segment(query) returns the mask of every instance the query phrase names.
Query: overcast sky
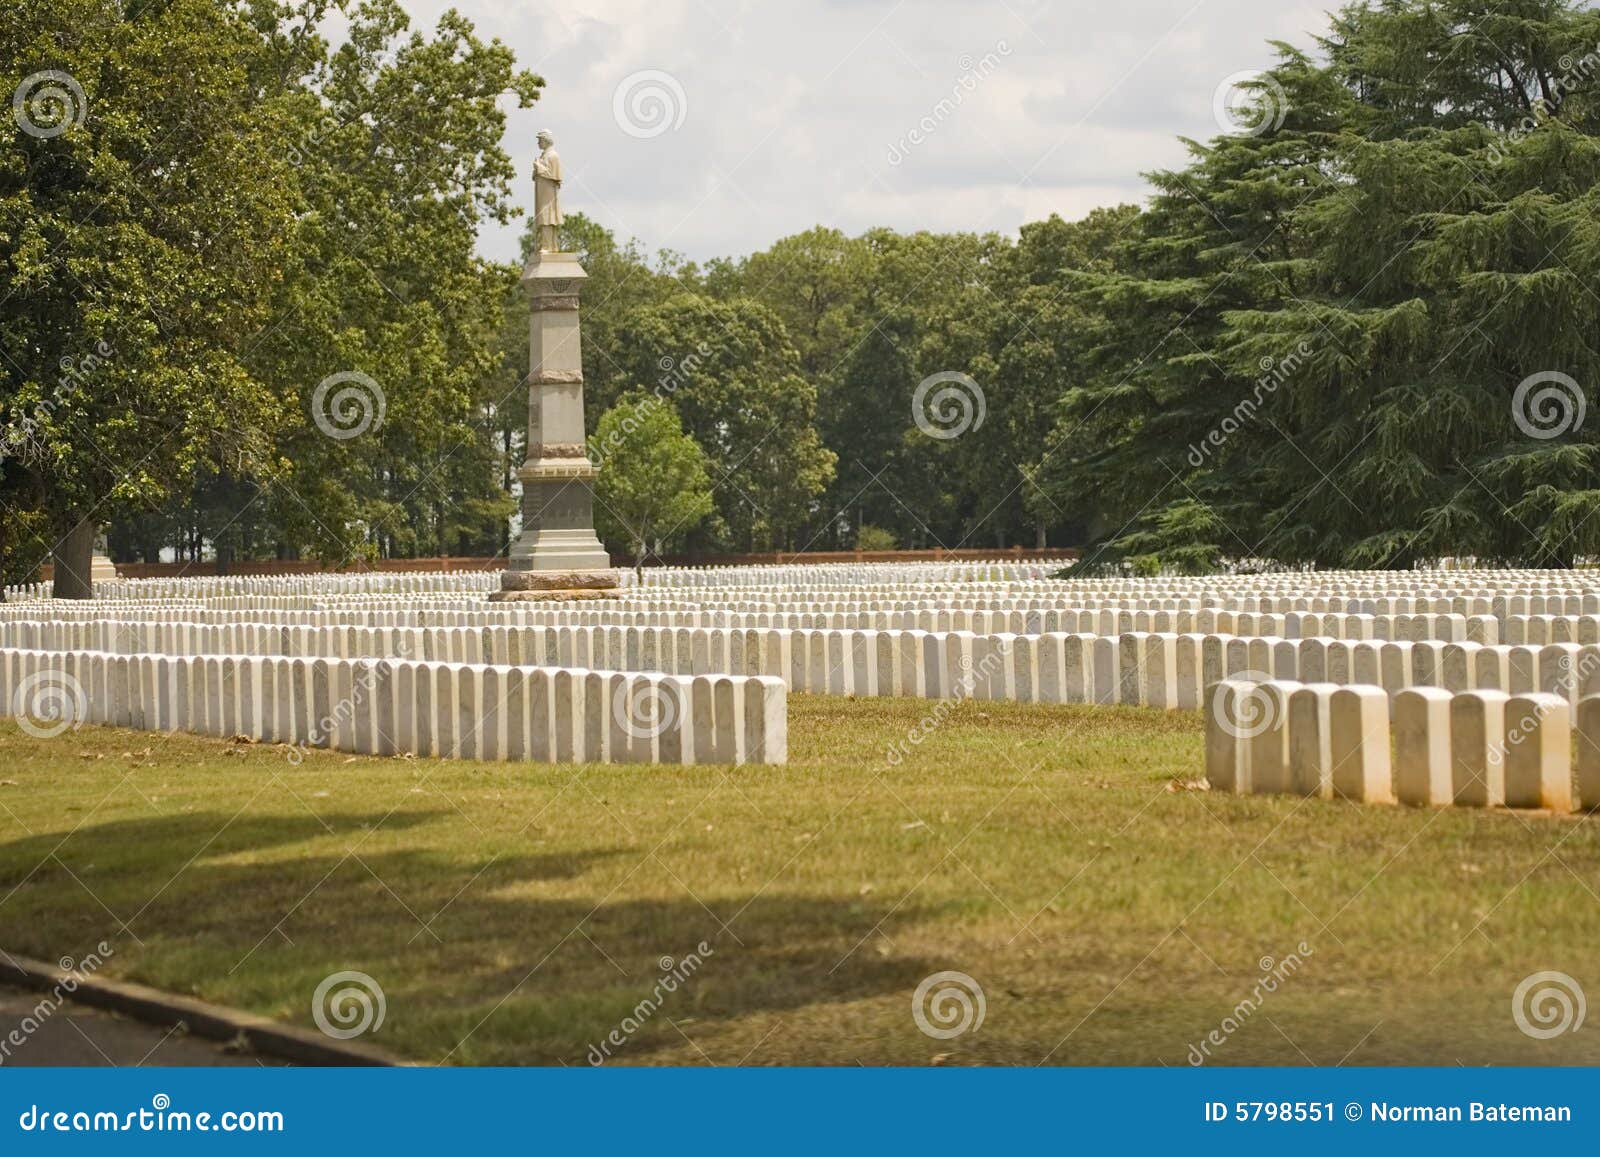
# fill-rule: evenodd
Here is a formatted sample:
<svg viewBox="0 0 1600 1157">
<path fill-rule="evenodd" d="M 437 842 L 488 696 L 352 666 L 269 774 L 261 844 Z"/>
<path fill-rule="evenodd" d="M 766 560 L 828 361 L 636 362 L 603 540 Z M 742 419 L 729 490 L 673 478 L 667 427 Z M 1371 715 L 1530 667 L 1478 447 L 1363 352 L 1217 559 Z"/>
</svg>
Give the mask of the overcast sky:
<svg viewBox="0 0 1600 1157">
<path fill-rule="evenodd" d="M 1203 138 L 1217 131 L 1215 94 L 1225 79 L 1272 62 L 1271 38 L 1309 47 L 1334 4 L 1277 0 L 521 0 L 403 0 L 415 22 L 430 27 L 447 6 L 460 9 L 484 35 L 500 37 L 548 84 L 533 110 L 510 109 L 507 142 L 523 174 L 518 196 L 531 204 L 529 168 L 539 127 L 552 129 L 564 164 L 563 209 L 588 213 L 620 234 L 696 258 L 743 254 L 818 223 L 857 233 L 867 228 L 1006 231 L 1056 212 L 1073 219 L 1098 206 L 1143 198 L 1141 171 L 1183 163 L 1179 134 Z M 510 228 L 486 227 L 479 246 L 488 257 L 514 259 L 520 221 Z"/>
</svg>

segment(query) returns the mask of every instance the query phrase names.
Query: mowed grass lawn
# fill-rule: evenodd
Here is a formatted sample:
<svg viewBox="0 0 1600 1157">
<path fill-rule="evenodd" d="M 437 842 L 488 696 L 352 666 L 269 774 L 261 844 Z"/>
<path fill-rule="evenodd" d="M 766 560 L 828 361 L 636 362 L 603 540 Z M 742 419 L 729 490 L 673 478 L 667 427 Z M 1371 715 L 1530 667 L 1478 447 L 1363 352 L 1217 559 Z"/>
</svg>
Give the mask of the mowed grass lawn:
<svg viewBox="0 0 1600 1157">
<path fill-rule="evenodd" d="M 1600 1064 L 1598 1026 L 1537 1041 L 1515 1026 L 1511 994 L 1526 975 L 1558 969 L 1600 995 L 1600 819 L 1376 807 L 1283 798 L 1231 798 L 1200 791 L 1202 740 L 1198 714 L 965 703 L 894 767 L 884 756 L 933 706 L 927 702 L 791 698 L 791 762 L 784 768 L 495 765 L 311 753 L 297 766 L 278 748 L 87 727 L 46 741 L 0 726 L 0 947 L 47 959 L 82 955 L 103 938 L 116 949 L 105 972 L 311 1027 L 315 987 L 333 971 L 361 970 L 383 987 L 387 1017 L 370 1041 L 422 1062 L 576 1064 L 632 1016 L 610 1064 L 1187 1064 L 1191 1046 L 1218 1029 L 1210 1064 Z M 949 1040 L 925 1036 L 911 1014 L 918 982 L 947 969 L 970 975 L 985 995 L 982 1026 Z M 641 1018 L 634 1013 L 656 987 L 663 958 L 681 959 L 709 947 L 696 974 Z M 1241 1017 L 1237 1009 L 1292 952 L 1299 968 Z"/>
</svg>

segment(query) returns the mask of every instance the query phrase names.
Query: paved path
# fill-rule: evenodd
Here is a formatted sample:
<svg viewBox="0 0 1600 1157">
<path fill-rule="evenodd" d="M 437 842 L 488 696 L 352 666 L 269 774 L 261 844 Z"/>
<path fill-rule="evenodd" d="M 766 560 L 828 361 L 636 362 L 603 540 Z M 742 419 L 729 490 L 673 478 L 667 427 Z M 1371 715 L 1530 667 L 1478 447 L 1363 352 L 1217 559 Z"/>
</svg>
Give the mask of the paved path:
<svg viewBox="0 0 1600 1157">
<path fill-rule="evenodd" d="M 41 1021 L 20 1047 L 8 1039 L 13 1029 L 23 1034 L 22 1023 L 49 994 L 0 986 L 0 1065 L 33 1066 L 235 1066 L 282 1065 L 281 1061 L 225 1051 L 217 1043 L 80 1005 L 62 1004 Z"/>
</svg>

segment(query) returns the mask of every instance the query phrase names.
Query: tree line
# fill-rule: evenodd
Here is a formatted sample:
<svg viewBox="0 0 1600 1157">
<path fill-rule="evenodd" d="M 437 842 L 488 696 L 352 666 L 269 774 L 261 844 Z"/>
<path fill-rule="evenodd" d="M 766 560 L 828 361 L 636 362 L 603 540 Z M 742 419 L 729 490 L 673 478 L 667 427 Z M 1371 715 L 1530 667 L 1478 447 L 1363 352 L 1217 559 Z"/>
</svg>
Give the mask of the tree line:
<svg viewBox="0 0 1600 1157">
<path fill-rule="evenodd" d="M 570 213 L 563 238 L 590 274 L 582 293 L 585 389 L 601 531 L 615 553 L 1043 544 L 1084 546 L 1086 570 L 1201 571 L 1240 561 L 1400 568 L 1447 554 L 1555 566 L 1600 553 L 1593 424 L 1584 422 L 1597 372 L 1600 15 L 1574 0 L 1387 0 L 1346 6 L 1307 52 L 1279 44 L 1277 64 L 1244 84 L 1233 118 L 1176 169 L 1149 174 L 1148 202 L 1022 225 L 1018 235 L 809 229 L 747 256 L 691 263 Z M 508 546 L 517 468 L 526 456 L 527 313 L 517 266 L 475 255 L 478 224 L 515 215 L 517 169 L 503 147 L 503 95 L 530 106 L 544 83 L 454 12 L 419 33 L 392 0 L 351 4 L 345 42 L 330 45 L 317 31 L 336 0 L 15 0 L 0 17 L 0 64 L 19 101 L 0 169 L 0 554 L 11 582 L 50 555 L 85 561 L 95 535 L 107 530 L 114 557 L 355 558 L 500 553 Z"/>
</svg>

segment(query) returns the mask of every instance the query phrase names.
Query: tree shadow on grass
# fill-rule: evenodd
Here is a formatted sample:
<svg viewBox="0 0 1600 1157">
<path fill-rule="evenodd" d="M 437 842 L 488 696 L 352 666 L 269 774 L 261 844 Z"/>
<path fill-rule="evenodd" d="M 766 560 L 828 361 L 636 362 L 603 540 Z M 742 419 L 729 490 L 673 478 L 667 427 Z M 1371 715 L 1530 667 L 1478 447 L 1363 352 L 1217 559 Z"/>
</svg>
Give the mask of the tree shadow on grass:
<svg viewBox="0 0 1600 1157">
<path fill-rule="evenodd" d="M 927 908 L 862 897 L 787 894 L 758 884 L 739 896 L 674 871 L 649 851 L 600 845 L 567 852 L 528 853 L 423 846 L 384 850 L 361 836 L 378 825 L 387 835 L 451 816 L 422 813 L 230 816 L 205 813 L 123 820 L 83 828 L 69 837 L 38 835 L 0 845 L 0 895 L 16 889 L 0 910 L 0 924 L 25 932 L 0 934 L 0 946 L 53 958 L 103 939 L 117 947 L 113 973 L 310 1026 L 313 991 L 332 972 L 362 971 L 384 992 L 385 1023 L 370 1039 L 419 1060 L 458 1063 L 582 1063 L 609 1040 L 605 1056 L 638 1061 L 661 1049 L 685 1047 L 684 1024 L 710 1024 L 911 990 L 941 963 L 880 957 L 877 938 L 931 914 Z M 330 837 L 328 823 L 344 847 L 286 859 L 281 849 Z M 607 861 L 621 860 L 584 888 L 584 878 Z"/>
</svg>

